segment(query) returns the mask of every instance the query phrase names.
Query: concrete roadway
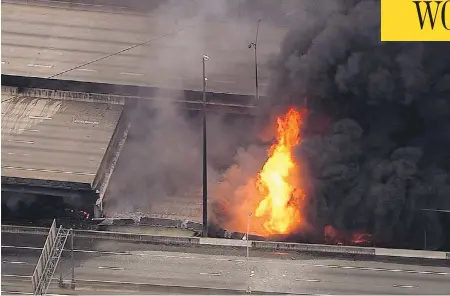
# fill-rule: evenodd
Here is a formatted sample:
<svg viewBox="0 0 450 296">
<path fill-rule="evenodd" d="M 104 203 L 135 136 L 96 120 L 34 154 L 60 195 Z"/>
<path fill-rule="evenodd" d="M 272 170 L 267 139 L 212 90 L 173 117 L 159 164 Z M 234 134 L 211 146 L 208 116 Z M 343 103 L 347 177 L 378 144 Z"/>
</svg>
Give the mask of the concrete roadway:
<svg viewBox="0 0 450 296">
<path fill-rule="evenodd" d="M 27 4 L 23 1 L 2 1 L 1 35 L 2 49 L 2 74 L 42 77 L 45 78 L 68 69 L 154 38 L 154 41 L 146 45 L 80 68 L 57 77 L 63 79 L 121 84 L 150 86 L 192 90 L 201 90 L 202 86 L 201 58 L 204 53 L 210 56 L 207 66 L 208 87 L 209 91 L 252 95 L 255 93 L 254 52 L 247 46 L 255 37 L 256 24 L 252 22 L 247 23 L 229 22 L 202 22 L 172 17 L 169 12 L 160 13 L 156 10 L 149 14 L 144 15 L 128 12 L 108 12 L 83 10 L 75 5 L 70 8 L 60 7 L 55 3 L 51 6 Z M 261 22 L 258 44 L 259 78 L 262 95 L 267 85 L 269 74 L 265 64 L 271 54 L 276 53 L 287 31 L 285 27 L 277 26 Z"/>
<path fill-rule="evenodd" d="M 450 267 L 425 266 L 371 261 L 342 259 L 284 252 L 251 252 L 250 264 L 251 276 L 251 286 L 253 291 L 319 294 L 448 294 L 450 290 Z M 195 248 L 143 245 L 105 241 L 97 243 L 96 252 L 77 251 L 76 256 L 76 279 L 110 281 L 117 286 L 121 282 L 145 283 L 150 284 L 245 290 L 248 280 L 245 256 L 245 250 L 235 250 L 216 248 Z M 4 280 L 9 275 L 31 275 L 39 254 L 39 250 L 6 248 L 2 247 L 2 275 Z M 63 273 L 69 274 L 69 259 L 63 259 L 62 264 Z M 113 249 L 107 253 L 99 249 Z"/>
<path fill-rule="evenodd" d="M 96 174 L 118 121 L 123 108 L 119 105 L 110 105 L 88 102 L 62 101 L 29 98 L 24 98 L 8 101 L 2 95 L 2 116 L 1 120 L 2 176 L 18 177 L 25 178 L 92 183 Z"/>
</svg>

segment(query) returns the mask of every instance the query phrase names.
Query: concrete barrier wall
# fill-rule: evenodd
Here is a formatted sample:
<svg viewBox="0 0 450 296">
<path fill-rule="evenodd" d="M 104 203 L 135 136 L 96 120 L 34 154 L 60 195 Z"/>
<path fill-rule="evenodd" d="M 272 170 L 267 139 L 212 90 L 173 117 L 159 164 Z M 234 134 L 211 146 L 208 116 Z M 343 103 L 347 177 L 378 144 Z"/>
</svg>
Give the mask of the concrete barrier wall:
<svg viewBox="0 0 450 296">
<path fill-rule="evenodd" d="M 436 259 L 448 259 L 446 252 L 430 251 L 415 250 L 397 249 L 376 248 L 375 251 L 375 255 L 378 256 L 399 257 L 408 258 L 415 258 Z"/>
<path fill-rule="evenodd" d="M 15 226 L 7 225 L 3 225 L 1 226 L 2 232 L 8 233 L 27 234 L 46 235 L 48 235 L 49 229 L 50 228 L 40 227 L 33 227 Z"/>
<path fill-rule="evenodd" d="M 335 253 L 349 254 L 368 255 L 375 256 L 375 249 L 373 248 L 354 247 L 348 246 L 324 245 L 309 244 L 289 243 L 284 243 L 264 241 L 253 241 L 251 246 L 255 249 L 275 250 L 292 251 L 316 252 Z"/>
<path fill-rule="evenodd" d="M 198 222 L 186 220 L 167 219 L 163 218 L 146 217 L 142 217 L 139 222 L 139 225 L 148 226 L 171 227 L 175 228 L 179 228 L 191 230 L 197 232 L 201 232 L 202 230 L 202 224 Z"/>
<path fill-rule="evenodd" d="M 199 243 L 201 245 L 223 246 L 236 247 L 247 247 L 247 241 L 245 240 L 224 239 L 216 238 L 200 238 Z M 249 247 L 252 247 L 252 242 L 249 242 Z"/>
<path fill-rule="evenodd" d="M 170 244 L 183 245 L 188 244 L 190 245 L 195 244 L 199 244 L 199 238 L 193 237 L 180 237 L 158 236 L 129 233 L 111 232 L 101 231 L 79 230 L 74 230 L 75 237 L 83 238 L 107 240 L 122 241 L 145 243 Z M 39 227 L 30 227 L 16 226 L 2 225 L 2 232 L 9 233 L 25 234 L 44 235 L 48 235 L 49 228 Z"/>
<path fill-rule="evenodd" d="M 127 233 L 113 232 L 93 231 L 75 230 L 75 236 L 84 238 L 99 239 L 119 241 L 137 242 L 146 243 L 176 244 L 199 244 L 199 238 L 185 237 L 156 236 L 150 235 Z"/>
<path fill-rule="evenodd" d="M 288 243 L 265 241 L 251 241 L 251 249 L 270 250 L 274 250 L 323 253 L 346 254 L 395 257 L 431 259 L 446 259 L 450 260 L 450 253 L 443 252 L 395 249 L 357 247 L 347 246 L 306 244 L 294 243 Z M 226 247 L 246 247 L 248 243 L 244 240 L 240 240 L 209 238 L 156 236 L 151 235 L 128 233 L 82 230 L 75 230 L 75 236 L 82 238 L 133 242 L 140 243 L 178 245 L 210 245 Z M 48 228 L 38 227 L 30 227 L 2 225 L 2 232 L 7 233 L 46 235 L 48 234 Z"/>
<path fill-rule="evenodd" d="M 82 92 L 66 91 L 46 89 L 32 88 L 28 88 L 18 93 L 18 88 L 16 87 L 2 86 L 1 90 L 3 95 L 7 95 L 14 96 L 19 95 L 22 97 L 28 97 L 46 99 L 77 101 L 86 102 L 103 103 L 124 105 L 127 97 L 116 95 L 104 94 L 88 93 Z"/>
</svg>

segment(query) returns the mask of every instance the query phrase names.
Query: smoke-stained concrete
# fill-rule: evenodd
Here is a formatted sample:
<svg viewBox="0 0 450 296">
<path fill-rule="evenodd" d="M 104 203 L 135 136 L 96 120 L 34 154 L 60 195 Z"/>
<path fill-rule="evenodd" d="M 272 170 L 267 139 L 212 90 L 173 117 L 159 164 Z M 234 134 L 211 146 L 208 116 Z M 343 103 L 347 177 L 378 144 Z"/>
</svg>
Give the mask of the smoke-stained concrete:
<svg viewBox="0 0 450 296">
<path fill-rule="evenodd" d="M 297 159 L 305 168 L 303 178 L 308 179 L 309 221 L 314 227 L 317 236 L 323 236 L 323 227 L 327 224 L 350 230 L 364 230 L 373 234 L 376 241 L 391 245 L 401 246 L 422 247 L 425 228 L 427 235 L 427 248 L 440 248 L 449 225 L 442 225 L 436 213 L 419 211 L 423 208 L 450 208 L 450 54 L 450 43 L 380 43 L 380 20 L 379 1 L 297 1 L 296 21 L 282 44 L 281 52 L 273 61 L 273 78 L 270 85 L 270 94 L 260 109 L 261 127 L 272 126 L 274 116 L 282 113 L 287 106 L 308 107 L 309 113 L 303 141 L 296 151 Z M 228 177 L 222 186 L 228 188 L 227 196 L 231 196 L 231 204 L 242 203 L 241 196 L 244 181 Z M 229 170 L 228 175 L 240 170 L 255 162 L 253 153 L 250 157 L 238 158 L 238 163 Z M 254 172 L 250 172 L 247 181 L 254 177 Z M 233 217 L 228 220 L 232 225 Z"/>
</svg>

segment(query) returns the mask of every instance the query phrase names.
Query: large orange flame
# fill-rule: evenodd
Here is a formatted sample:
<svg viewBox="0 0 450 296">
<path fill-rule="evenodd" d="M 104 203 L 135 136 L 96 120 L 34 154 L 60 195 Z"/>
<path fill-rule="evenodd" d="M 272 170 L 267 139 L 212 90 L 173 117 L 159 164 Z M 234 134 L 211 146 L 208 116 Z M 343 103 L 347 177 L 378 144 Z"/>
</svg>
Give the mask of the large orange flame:
<svg viewBox="0 0 450 296">
<path fill-rule="evenodd" d="M 256 186 L 258 193 L 264 198 L 257 207 L 254 216 L 262 218 L 264 225 L 264 229 L 268 232 L 264 235 L 284 234 L 288 234 L 301 227 L 305 223 L 304 218 L 301 213 L 301 208 L 304 202 L 305 194 L 300 184 L 299 167 L 295 162 L 293 156 L 293 150 L 295 146 L 299 144 L 301 129 L 303 121 L 303 113 L 291 107 L 283 117 L 277 118 L 277 141 L 274 143 L 269 152 L 269 157 L 258 175 L 256 182 Z"/>
</svg>

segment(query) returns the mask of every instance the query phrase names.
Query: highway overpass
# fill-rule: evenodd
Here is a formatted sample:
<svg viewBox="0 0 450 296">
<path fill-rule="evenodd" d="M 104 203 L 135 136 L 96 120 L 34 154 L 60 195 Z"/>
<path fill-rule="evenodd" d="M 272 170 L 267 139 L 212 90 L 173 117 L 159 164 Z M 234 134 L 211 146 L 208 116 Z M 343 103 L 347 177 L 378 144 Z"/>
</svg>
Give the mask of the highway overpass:
<svg viewBox="0 0 450 296">
<path fill-rule="evenodd" d="M 77 66 L 85 65 L 56 77 L 60 79 L 106 83 L 124 85 L 134 85 L 191 90 L 202 90 L 202 71 L 201 62 L 203 53 L 211 57 L 207 64 L 208 88 L 211 92 L 255 95 L 255 79 L 254 52 L 247 45 L 255 39 L 256 21 L 200 21 L 175 17 L 168 12 L 159 12 L 155 10 L 150 13 L 140 14 L 135 11 L 121 10 L 110 10 L 102 6 L 92 7 L 62 4 L 57 1 L 21 1 L 9 0 L 2 3 L 2 74 L 39 77 L 46 78 Z M 266 63 L 271 55 L 277 53 L 280 45 L 287 31 L 286 27 L 263 21 L 260 26 L 258 41 L 259 77 L 260 93 L 265 94 L 269 77 L 269 70 Z M 150 40 L 154 40 L 147 44 L 87 65 L 87 63 L 132 46 Z"/>
<path fill-rule="evenodd" d="M 2 187 L 2 191 L 85 199 L 87 204 L 93 205 L 99 194 L 107 184 L 118 154 L 120 153 L 120 143 L 126 134 L 127 124 L 123 114 L 124 103 L 108 104 L 97 101 L 88 101 L 72 100 L 62 97 L 55 99 L 50 96 L 38 96 L 32 93 L 19 95 L 16 88 L 2 86 Z"/>
</svg>

